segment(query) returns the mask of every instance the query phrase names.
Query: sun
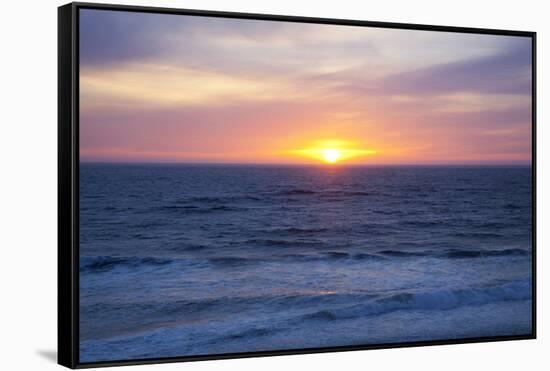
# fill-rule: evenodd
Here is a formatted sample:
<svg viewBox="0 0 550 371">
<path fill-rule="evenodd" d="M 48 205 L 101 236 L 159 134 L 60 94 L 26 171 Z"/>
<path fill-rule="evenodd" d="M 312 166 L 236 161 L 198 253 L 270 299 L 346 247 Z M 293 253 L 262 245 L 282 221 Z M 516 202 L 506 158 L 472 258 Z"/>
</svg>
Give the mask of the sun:
<svg viewBox="0 0 550 371">
<path fill-rule="evenodd" d="M 321 150 L 321 154 L 324 161 L 331 164 L 335 163 L 339 160 L 340 160 L 342 156 L 342 152 L 340 150 L 333 148 L 327 148 Z"/>
<path fill-rule="evenodd" d="M 310 142 L 309 144 L 300 149 L 288 150 L 287 153 L 293 156 L 305 157 L 325 164 L 332 165 L 338 164 L 342 162 L 355 161 L 360 160 L 366 156 L 377 153 L 372 149 L 361 148 L 357 143 L 345 140 L 329 139 L 331 140 L 319 140 Z"/>
</svg>

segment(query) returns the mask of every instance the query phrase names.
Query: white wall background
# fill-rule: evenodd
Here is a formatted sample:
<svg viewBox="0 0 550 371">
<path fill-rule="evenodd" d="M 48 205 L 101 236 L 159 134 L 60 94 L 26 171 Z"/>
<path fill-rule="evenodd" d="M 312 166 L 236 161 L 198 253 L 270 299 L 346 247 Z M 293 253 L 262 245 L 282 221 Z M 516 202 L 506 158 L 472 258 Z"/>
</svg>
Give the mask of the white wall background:
<svg viewBox="0 0 550 371">
<path fill-rule="evenodd" d="M 57 34 L 57 6 L 64 4 L 58 0 L 11 1 L 2 2 L 0 29 L 1 96 L 0 113 L 0 276 L 0 322 L 0 368 L 4 370 L 38 370 L 61 369 L 55 363 L 56 341 L 56 178 L 57 140 L 56 134 Z M 550 241 L 550 132 L 547 126 L 549 97 L 544 96 L 550 83 L 546 67 L 550 65 L 550 25 L 545 2 L 538 0 L 509 1 L 497 0 L 414 0 L 387 0 L 367 1 L 341 0 L 328 2 L 297 0 L 192 0 L 122 1 L 118 3 L 202 9 L 429 24 L 527 30 L 538 31 L 538 229 L 539 338 L 534 341 L 524 341 L 304 355 L 129 367 L 124 369 L 154 370 L 263 370 L 304 369 L 389 370 L 396 369 L 419 370 L 541 370 L 550 349 L 550 335 L 547 291 L 549 276 L 545 268 L 548 263 L 546 250 Z"/>
</svg>

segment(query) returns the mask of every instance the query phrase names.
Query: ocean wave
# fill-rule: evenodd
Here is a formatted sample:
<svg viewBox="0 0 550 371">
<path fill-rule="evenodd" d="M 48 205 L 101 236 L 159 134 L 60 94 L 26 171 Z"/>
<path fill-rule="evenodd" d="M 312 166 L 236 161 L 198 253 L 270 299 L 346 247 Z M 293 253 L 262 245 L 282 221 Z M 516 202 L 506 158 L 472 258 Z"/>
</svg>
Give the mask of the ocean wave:
<svg viewBox="0 0 550 371">
<path fill-rule="evenodd" d="M 281 328 L 269 327 L 254 327 L 256 328 L 251 328 L 241 331 L 236 332 L 222 337 L 222 338 L 213 339 L 212 342 L 217 342 L 221 341 L 234 340 L 245 338 L 256 338 L 260 337 L 273 335 L 273 334 L 285 331 L 286 329 Z"/>
<path fill-rule="evenodd" d="M 518 257 L 529 256 L 531 252 L 521 249 L 487 250 L 472 250 L 450 249 L 451 250 L 439 251 L 434 250 L 416 251 L 386 250 L 370 253 L 354 253 L 346 251 L 336 250 L 322 251 L 310 253 L 270 254 L 260 258 L 250 258 L 239 256 L 222 256 L 209 258 L 208 262 L 214 264 L 228 267 L 234 266 L 254 264 L 259 264 L 272 261 L 277 261 L 282 259 L 291 262 L 336 262 L 387 261 L 393 259 L 429 258 L 434 259 L 472 259 L 496 257 Z"/>
<path fill-rule="evenodd" d="M 515 248 L 516 249 L 490 250 L 477 250 L 453 249 L 441 251 L 433 250 L 415 251 L 393 250 L 384 250 L 371 253 L 351 253 L 344 251 L 329 251 L 310 254 L 288 254 L 272 257 L 275 258 L 284 258 L 298 261 L 301 260 L 305 261 L 340 260 L 367 260 L 376 261 L 392 259 L 420 258 L 422 257 L 440 259 L 470 259 L 494 257 L 514 257 L 529 256 L 531 253 L 527 250 Z"/>
<path fill-rule="evenodd" d="M 446 223 L 439 221 L 419 220 L 406 220 L 408 221 L 403 221 L 399 223 L 399 224 L 407 226 L 422 227 L 435 227 L 444 225 Z"/>
<path fill-rule="evenodd" d="M 452 249 L 447 251 L 444 255 L 445 257 L 453 259 L 470 258 L 492 257 L 507 256 L 525 256 L 530 255 L 530 251 L 514 248 L 516 249 L 492 250 L 466 250 Z"/>
<path fill-rule="evenodd" d="M 359 260 L 385 260 L 388 259 L 384 257 L 376 254 L 360 253 L 353 255 L 353 258 Z"/>
<path fill-rule="evenodd" d="M 152 316 L 162 322 L 165 316 L 180 315 L 187 318 L 195 314 L 201 315 L 205 312 L 219 313 L 240 312 L 246 308 L 251 308 L 257 305 L 267 305 L 273 309 L 284 309 L 290 306 L 299 307 L 306 307 L 310 305 L 325 304 L 331 305 L 345 303 L 367 301 L 380 296 L 376 294 L 362 293 L 340 293 L 315 291 L 313 292 L 297 292 L 285 294 L 271 295 L 229 296 L 221 296 L 191 300 L 186 299 L 171 301 L 157 301 L 134 303 L 117 302 L 113 303 L 104 303 L 82 304 L 80 309 L 86 313 L 96 313 L 100 312 L 106 317 L 117 316 L 121 313 L 126 313 L 131 316 L 148 318 Z"/>
<path fill-rule="evenodd" d="M 354 254 L 340 251 L 328 251 L 328 252 L 313 254 L 287 254 L 276 256 L 275 258 L 287 259 L 291 261 L 306 261 L 315 262 L 328 261 L 351 260 L 356 260 L 360 261 L 371 260 L 375 261 L 378 260 L 384 260 L 388 259 L 380 255 L 364 253 L 358 253 Z"/>
<path fill-rule="evenodd" d="M 243 257 L 223 256 L 219 257 L 214 257 L 207 260 L 212 264 L 219 266 L 228 267 L 239 266 L 251 264 L 259 261 L 256 259 L 247 258 Z"/>
<path fill-rule="evenodd" d="M 210 246 L 203 244 L 186 244 L 182 247 L 178 246 L 173 247 L 171 250 L 173 250 L 177 251 L 181 249 L 188 251 L 199 251 L 208 249 Z"/>
<path fill-rule="evenodd" d="M 305 240 L 307 241 L 299 240 L 293 240 L 271 239 L 258 239 L 254 238 L 252 239 L 248 239 L 243 242 L 238 241 L 230 243 L 235 245 L 248 244 L 260 245 L 266 247 L 302 247 L 313 246 L 311 247 L 320 246 L 324 246 L 325 244 L 324 242 L 316 240 Z"/>
<path fill-rule="evenodd" d="M 493 258 L 522 257 L 529 256 L 531 251 L 517 248 L 497 250 L 477 250 L 459 249 L 411 251 L 401 250 L 384 250 L 372 252 L 350 252 L 343 250 L 316 251 L 308 253 L 296 253 L 278 254 L 271 251 L 263 256 L 255 257 L 249 257 L 234 255 L 224 255 L 205 257 L 188 258 L 184 259 L 148 256 L 139 257 L 87 256 L 80 257 L 80 272 L 85 273 L 104 273 L 117 268 L 138 269 L 146 267 L 157 267 L 179 263 L 187 265 L 207 264 L 222 267 L 241 267 L 246 265 L 285 261 L 292 263 L 305 262 L 357 262 L 380 261 L 398 259 L 428 258 L 433 259 L 470 259 Z M 308 246 L 313 247 L 324 246 L 323 242 L 308 241 L 259 240 L 249 240 L 245 243 L 252 243 L 266 247 L 286 247 Z M 168 249 L 172 251 L 197 251 L 206 250 L 210 247 L 203 245 L 184 245 Z"/>
<path fill-rule="evenodd" d="M 336 308 L 320 310 L 303 315 L 301 319 L 312 320 L 335 320 L 356 318 L 366 316 L 380 315 L 400 310 L 449 310 L 464 306 L 479 305 L 502 301 L 525 300 L 531 299 L 532 294 L 530 278 L 512 281 L 491 286 L 436 290 L 429 292 L 402 292 L 376 299 L 364 304 L 357 304 Z"/>
<path fill-rule="evenodd" d="M 454 237 L 465 238 L 490 239 L 503 238 L 503 235 L 499 233 L 485 232 L 456 232 L 449 234 Z"/>
<path fill-rule="evenodd" d="M 165 206 L 161 206 L 160 209 L 163 210 L 191 210 L 200 209 L 200 207 L 199 206 L 191 205 L 167 205 Z"/>
<path fill-rule="evenodd" d="M 431 257 L 438 258 L 461 259 L 475 258 L 494 257 L 523 256 L 527 256 L 531 254 L 531 252 L 527 250 L 516 248 L 512 248 L 510 249 L 493 250 L 485 249 L 476 250 L 474 249 L 450 249 L 442 251 L 436 250 L 413 251 L 395 250 L 388 250 L 378 251 L 377 253 L 385 256 L 401 258 L 412 257 Z"/>
<path fill-rule="evenodd" d="M 246 208 L 233 206 L 225 205 L 215 205 L 205 210 L 210 211 L 243 211 L 247 210 Z"/>
<path fill-rule="evenodd" d="M 346 252 L 336 251 L 328 251 L 330 252 L 326 252 L 325 255 L 331 258 L 335 259 L 339 259 L 348 258 L 351 256 L 350 254 Z"/>
<path fill-rule="evenodd" d="M 155 239 L 155 237 L 153 236 L 142 233 L 137 233 L 132 236 L 132 237 L 137 239 L 138 240 L 148 240 Z"/>
<path fill-rule="evenodd" d="M 80 258 L 80 272 L 84 273 L 89 272 L 97 273 L 109 271 L 119 267 L 136 268 L 144 266 L 162 266 L 167 265 L 173 262 L 172 259 L 152 257 L 120 257 L 104 256 L 88 257 L 84 256 Z"/>
<path fill-rule="evenodd" d="M 430 252 L 424 251 L 414 251 L 392 250 L 384 250 L 377 252 L 380 254 L 392 257 L 417 257 L 430 255 Z"/>
<path fill-rule="evenodd" d="M 276 328 L 264 324 L 224 334 L 211 340 L 215 342 L 230 338 L 235 339 L 270 335 L 286 326 L 292 327 L 305 321 L 326 322 L 382 315 L 396 311 L 411 311 L 418 310 L 433 311 L 450 310 L 466 306 L 475 306 L 504 301 L 531 300 L 531 281 L 529 277 L 517 280 L 501 282 L 490 286 L 484 286 L 443 289 L 435 289 L 431 291 L 406 291 L 385 295 L 378 293 L 357 292 L 345 293 L 326 291 L 289 293 L 277 295 L 221 296 L 196 300 L 156 301 L 133 303 L 122 302 L 81 304 L 81 311 L 85 318 L 94 318 L 93 313 L 101 313 L 102 317 L 115 321 L 113 326 L 103 326 L 103 322 L 89 321 L 82 324 L 81 333 L 82 339 L 107 338 L 115 335 L 132 334 L 172 324 L 199 322 L 210 316 L 229 315 L 257 310 L 262 308 L 281 313 L 292 307 L 295 311 L 284 316 Z"/>
<path fill-rule="evenodd" d="M 269 262 L 278 261 L 282 259 L 291 262 L 309 262 L 332 261 L 351 259 L 363 260 L 370 259 L 383 259 L 383 257 L 366 254 L 350 254 L 346 252 L 336 251 L 327 251 L 329 252 L 314 254 L 294 254 L 272 255 L 261 258 L 250 258 L 238 256 L 223 256 L 208 258 L 207 262 L 214 265 L 224 267 L 231 267 L 248 265 L 253 264 L 259 264 Z"/>
<path fill-rule="evenodd" d="M 179 213 L 198 214 L 202 214 L 223 211 L 246 211 L 247 208 L 236 206 L 221 204 L 217 204 L 207 207 L 201 207 L 194 205 L 170 205 L 160 206 L 159 210 Z"/>
<path fill-rule="evenodd" d="M 358 191 L 349 191 L 345 192 L 339 192 L 346 195 L 355 196 L 370 196 L 375 194 L 374 192 Z"/>
<path fill-rule="evenodd" d="M 375 192 L 359 191 L 331 190 L 316 190 L 300 188 L 294 188 L 275 192 L 274 195 L 285 196 L 300 196 L 317 195 L 321 197 L 362 197 L 375 195 Z"/>
<path fill-rule="evenodd" d="M 228 196 L 197 196 L 186 199 L 178 201 L 184 203 L 188 202 L 209 203 L 224 203 L 230 201 L 260 201 L 262 198 L 248 195 L 230 195 Z"/>
<path fill-rule="evenodd" d="M 286 190 L 275 192 L 276 195 L 292 196 L 293 195 L 309 195 L 316 194 L 317 192 L 313 190 L 307 189 L 289 189 L 287 190 Z"/>
<path fill-rule="evenodd" d="M 329 229 L 327 228 L 306 228 L 292 227 L 288 227 L 286 228 L 280 228 L 269 230 L 267 230 L 267 232 L 274 233 L 283 233 L 291 235 L 310 234 L 320 233 L 329 231 Z"/>
</svg>

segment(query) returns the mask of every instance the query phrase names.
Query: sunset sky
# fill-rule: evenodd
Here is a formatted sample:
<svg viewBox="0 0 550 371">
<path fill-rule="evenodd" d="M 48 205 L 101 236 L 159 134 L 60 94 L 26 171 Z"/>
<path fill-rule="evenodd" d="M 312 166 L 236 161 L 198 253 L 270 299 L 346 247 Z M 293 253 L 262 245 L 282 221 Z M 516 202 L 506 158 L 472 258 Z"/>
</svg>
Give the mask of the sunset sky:
<svg viewBox="0 0 550 371">
<path fill-rule="evenodd" d="M 528 164 L 531 160 L 531 38 L 486 35 L 247 20 L 82 9 L 80 15 L 80 161 L 119 162 L 300 163 L 336 162 L 356 164 Z"/>
</svg>

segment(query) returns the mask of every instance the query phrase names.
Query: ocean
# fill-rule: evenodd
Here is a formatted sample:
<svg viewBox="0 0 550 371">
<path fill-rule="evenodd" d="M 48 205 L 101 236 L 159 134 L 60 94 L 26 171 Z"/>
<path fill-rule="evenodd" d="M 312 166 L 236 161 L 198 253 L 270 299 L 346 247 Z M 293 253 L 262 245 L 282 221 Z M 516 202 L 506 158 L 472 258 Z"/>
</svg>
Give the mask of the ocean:
<svg viewBox="0 0 550 371">
<path fill-rule="evenodd" d="M 80 362 L 86 362 L 357 345 L 364 345 L 531 334 L 532 321 L 532 212 L 531 167 L 435 166 L 341 166 L 80 164 Z"/>
</svg>

